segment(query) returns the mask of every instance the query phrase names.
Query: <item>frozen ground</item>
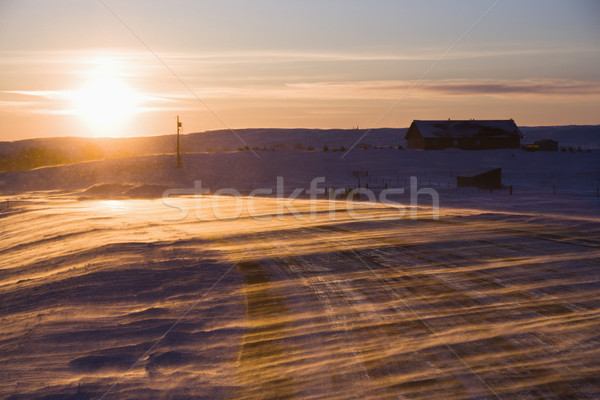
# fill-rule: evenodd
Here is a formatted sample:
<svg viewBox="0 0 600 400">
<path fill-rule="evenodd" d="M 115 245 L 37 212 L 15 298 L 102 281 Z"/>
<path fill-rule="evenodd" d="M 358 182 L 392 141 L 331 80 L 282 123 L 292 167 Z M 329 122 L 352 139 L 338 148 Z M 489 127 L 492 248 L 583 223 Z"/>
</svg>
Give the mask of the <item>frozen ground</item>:
<svg viewBox="0 0 600 400">
<path fill-rule="evenodd" d="M 579 152 L 527 153 L 520 150 L 466 151 L 450 150 L 429 152 L 394 149 L 381 145 L 348 153 L 283 149 L 248 151 L 184 154 L 182 169 L 174 169 L 174 155 L 150 155 L 0 173 L 0 206 L 0 399 L 214 399 L 224 398 L 398 399 L 595 399 L 600 397 L 600 165 L 597 150 Z M 292 202 L 289 198 L 296 188 L 309 189 L 311 179 L 325 177 L 317 186 L 339 189 L 368 186 L 377 197 L 387 187 L 405 191 L 392 197 L 394 208 L 377 202 L 309 199 L 305 192 Z M 504 190 L 456 189 L 456 176 L 491 167 L 503 167 Z M 439 219 L 433 219 L 432 198 L 429 189 L 435 189 L 440 201 Z M 246 196 L 256 189 L 274 189 L 257 197 L 231 197 L 235 190 Z M 211 192 L 202 196 L 193 195 L 196 182 Z M 276 199 L 278 177 L 283 180 L 283 200 Z M 420 190 L 416 209 L 410 206 L 412 190 Z M 160 199 L 166 190 L 184 195 Z M 410 188 L 411 177 L 417 177 L 418 187 Z"/>
<path fill-rule="evenodd" d="M 600 219 L 597 212 L 587 217 L 551 213 L 487 212 L 443 208 L 436 222 L 427 207 L 419 208 L 419 219 L 401 218 L 397 209 L 364 202 L 352 205 L 358 214 L 351 218 L 346 202 L 295 200 L 292 209 L 278 216 L 276 198 L 253 198 L 252 218 L 245 210 L 238 219 L 216 220 L 211 209 L 198 205 L 211 203 L 224 216 L 237 214 L 236 203 L 230 197 L 176 198 L 168 208 L 159 200 L 76 200 L 77 194 L 22 194 L 1 216 L 0 313 L 3 322 L 0 343 L 0 397 L 16 399 L 72 399 L 297 398 L 534 399 L 597 398 L 600 394 Z M 181 210 L 189 211 L 183 220 Z"/>
</svg>

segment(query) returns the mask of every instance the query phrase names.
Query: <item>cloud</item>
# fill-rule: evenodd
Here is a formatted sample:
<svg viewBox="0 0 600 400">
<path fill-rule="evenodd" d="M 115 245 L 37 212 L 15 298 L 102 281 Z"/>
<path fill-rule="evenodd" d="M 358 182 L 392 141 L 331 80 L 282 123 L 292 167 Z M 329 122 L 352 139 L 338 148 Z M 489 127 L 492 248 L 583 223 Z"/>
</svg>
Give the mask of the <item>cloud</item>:
<svg viewBox="0 0 600 400">
<path fill-rule="evenodd" d="M 117 65 L 126 72 L 148 72 L 151 67 L 165 68 L 156 56 L 157 55 L 170 66 L 176 68 L 193 65 L 212 64 L 265 64 L 295 62 L 317 63 L 322 62 L 356 62 L 370 61 L 374 62 L 403 61 L 437 61 L 447 49 L 438 45 L 426 48 L 381 49 L 377 51 L 321 51 L 256 49 L 244 50 L 227 50 L 185 51 L 180 52 L 168 51 L 159 51 L 155 54 L 145 50 L 117 48 L 113 49 L 106 49 L 39 51 L 0 51 L 0 65 L 10 66 L 39 65 L 49 68 L 71 66 L 70 71 L 75 72 L 83 68 L 93 67 L 108 61 Z M 501 47 L 491 48 L 476 47 L 453 51 L 446 56 L 445 60 L 468 60 L 477 58 L 518 57 L 534 57 L 540 55 L 560 56 L 578 54 L 597 54 L 597 48 L 581 46 L 554 46 L 545 48 L 524 46 L 508 48 Z"/>
<path fill-rule="evenodd" d="M 333 101 L 394 101 L 408 93 L 406 101 L 413 99 L 438 99 L 456 97 L 478 98 L 483 96 L 509 99 L 516 98 L 539 101 L 574 97 L 583 98 L 600 96 L 600 82 L 590 81 L 560 80 L 545 79 L 547 80 L 429 80 L 421 82 L 413 88 L 414 81 L 399 80 L 347 81 L 329 81 L 281 84 L 269 82 L 259 85 L 231 85 L 197 86 L 193 87 L 195 94 L 204 101 L 218 102 L 218 107 L 243 107 L 257 101 L 264 102 L 290 101 L 294 102 Z M 0 92 L 0 110 L 23 113 L 74 115 L 79 112 L 74 101 L 76 90 L 14 90 Z M 136 113 L 150 113 L 164 111 L 195 110 L 206 108 L 193 94 L 183 88 L 180 92 L 159 93 L 139 92 Z"/>
<path fill-rule="evenodd" d="M 14 90 L 10 91 L 0 91 L 0 95 L 11 97 L 11 100 L 0 100 L 0 110 L 21 112 L 22 113 L 41 114 L 64 115 L 76 115 L 80 113 L 77 107 L 76 101 L 77 97 L 77 91 L 71 90 Z M 136 97 L 138 104 L 135 108 L 135 113 L 141 113 L 170 110 L 179 110 L 182 108 L 174 104 L 182 99 L 179 95 L 168 96 L 153 94 L 138 93 Z M 38 99 L 35 101 L 30 101 L 32 97 Z"/>
<path fill-rule="evenodd" d="M 60 99 L 64 99 L 68 98 L 70 92 L 66 91 L 53 90 L 49 91 L 37 90 L 29 90 L 31 91 L 23 90 L 11 90 L 7 91 L 2 91 L 2 93 L 29 96 L 43 97 L 44 98 L 53 100 Z"/>
<path fill-rule="evenodd" d="M 410 90 L 409 96 L 416 97 L 447 96 L 545 96 L 600 96 L 600 82 L 591 81 L 543 80 L 489 81 L 444 80 L 440 81 L 424 81 L 412 88 L 414 81 L 379 81 L 321 82 L 294 84 L 287 85 L 295 94 L 302 97 L 311 96 L 316 98 L 391 99 L 398 98 Z"/>
<path fill-rule="evenodd" d="M 527 80 L 523 81 L 497 82 L 449 82 L 437 84 L 427 84 L 422 87 L 426 90 L 444 94 L 461 95 L 505 95 L 509 94 L 520 95 L 574 96 L 600 95 L 600 82 L 588 81 L 546 80 L 538 80 L 534 81 Z"/>
</svg>

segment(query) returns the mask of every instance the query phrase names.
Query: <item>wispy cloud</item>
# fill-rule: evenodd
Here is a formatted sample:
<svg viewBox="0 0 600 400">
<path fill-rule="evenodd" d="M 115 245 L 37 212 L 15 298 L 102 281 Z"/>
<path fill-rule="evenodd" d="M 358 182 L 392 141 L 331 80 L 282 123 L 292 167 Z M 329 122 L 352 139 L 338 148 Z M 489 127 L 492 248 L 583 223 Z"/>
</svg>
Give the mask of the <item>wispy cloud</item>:
<svg viewBox="0 0 600 400">
<path fill-rule="evenodd" d="M 319 52 L 300 51 L 253 50 L 247 51 L 228 51 L 165 53 L 164 58 L 172 61 L 224 63 L 261 63 L 284 62 L 316 62 L 321 61 L 325 62 L 338 61 L 429 61 L 438 59 L 445 49 L 441 47 L 420 48 L 414 48 L 379 50 L 378 52 L 367 51 L 355 52 L 317 51 Z M 449 54 L 446 58 L 456 60 L 495 57 L 528 56 L 585 53 L 596 54 L 597 48 L 577 47 L 521 48 L 476 48 L 466 49 Z"/>
<path fill-rule="evenodd" d="M 0 94 L 10 97 L 10 100 L 4 100 L 0 101 L 0 110 L 36 114 L 69 115 L 75 115 L 81 113 L 74 101 L 77 97 L 77 92 L 73 90 L 33 90 L 29 91 L 25 90 L 14 90 L 12 91 L 1 91 Z M 137 97 L 138 104 L 134 111 L 138 113 L 172 110 L 182 110 L 181 104 L 175 104 L 181 100 L 181 96 L 177 95 L 169 96 L 163 96 L 155 94 L 147 94 L 139 93 Z M 31 98 L 37 99 L 31 102 Z"/>
<path fill-rule="evenodd" d="M 195 91 L 206 100 L 224 102 L 234 101 L 237 105 L 241 102 L 290 100 L 295 101 L 334 100 L 338 101 L 355 100 L 392 100 L 411 86 L 412 81 L 393 80 L 389 81 L 370 81 L 316 82 L 236 86 L 193 87 Z M 410 97 L 420 99 L 450 97 L 476 97 L 487 96 L 505 98 L 525 98 L 540 99 L 568 97 L 600 97 L 600 81 L 547 80 L 505 80 L 501 81 L 481 80 L 431 80 L 423 82 L 412 91 Z M 15 90 L 0 92 L 0 109 L 39 114 L 78 114 L 77 106 L 72 102 L 76 92 L 72 90 Z M 189 94 L 182 92 L 159 93 L 139 92 L 136 113 L 147 113 L 161 111 L 193 110 L 199 108 Z"/>
<path fill-rule="evenodd" d="M 456 95 L 534 95 L 557 96 L 581 96 L 600 95 L 600 82 L 588 81 L 552 80 L 526 80 L 522 81 L 498 82 L 452 82 L 426 85 L 423 89 L 435 92 Z"/>
<path fill-rule="evenodd" d="M 238 107 L 259 100 L 263 103 L 282 101 L 295 101 L 308 104 L 313 101 L 336 101 L 335 109 L 324 111 L 338 114 L 345 111 L 341 105 L 345 101 L 395 100 L 414 83 L 406 77 L 418 70 L 417 62 L 435 60 L 441 51 L 437 48 L 419 49 L 327 52 L 262 50 L 190 52 L 165 52 L 160 55 L 194 90 L 201 98 L 216 103 L 215 107 Z M 79 112 L 73 100 L 79 87 L 105 73 L 128 84 L 139 96 L 135 113 L 151 113 L 165 111 L 198 110 L 199 104 L 148 52 L 119 49 L 106 50 L 29 52 L 25 51 L 0 52 L 0 65 L 6 71 L 20 77 L 19 83 L 6 78 L 0 80 L 0 89 L 14 89 L 0 91 L 0 111 L 19 113 L 74 115 Z M 409 98 L 422 99 L 456 97 L 475 98 L 483 96 L 503 98 L 539 99 L 577 97 L 581 99 L 600 96 L 600 82 L 594 81 L 555 79 L 431 79 L 422 82 L 411 91 Z M 453 52 L 448 59 L 461 59 L 541 55 L 545 54 L 591 52 L 586 47 L 532 49 L 516 48 L 469 49 Z M 407 68 L 399 68 L 389 62 L 408 62 Z M 390 70 L 396 79 L 384 79 L 390 76 Z M 368 67 L 363 67 L 363 63 L 373 63 Z"/>
<path fill-rule="evenodd" d="M 216 50 L 175 52 L 171 51 L 160 52 L 160 56 L 168 63 L 200 64 L 204 63 L 217 64 L 297 62 L 394 61 L 429 61 L 438 59 L 444 47 L 412 48 L 396 49 L 380 49 L 376 51 L 337 51 L 269 50 L 259 49 L 227 51 Z M 94 65 L 107 59 L 120 63 L 124 66 L 156 65 L 154 58 L 147 51 L 120 49 L 90 49 L 88 50 L 26 51 L 0 51 L 0 65 L 27 65 L 43 64 L 48 66 L 70 64 L 78 67 Z M 582 53 L 597 54 L 597 48 L 571 46 L 551 47 L 472 48 L 457 50 L 446 58 L 455 60 L 492 57 L 533 56 L 548 54 L 556 55 Z"/>
<path fill-rule="evenodd" d="M 343 82 L 320 82 L 292 83 L 281 85 L 272 85 L 237 87 L 224 87 L 198 88 L 197 91 L 207 98 L 240 99 L 314 99 L 322 100 L 333 99 L 394 99 L 412 85 L 412 81 L 345 81 Z M 478 81 L 464 80 L 431 80 L 422 83 L 414 89 L 410 96 L 417 98 L 427 98 L 433 96 L 549 96 L 600 96 L 600 82 L 590 81 L 550 80 L 528 80 L 498 81 L 482 80 Z"/>
</svg>

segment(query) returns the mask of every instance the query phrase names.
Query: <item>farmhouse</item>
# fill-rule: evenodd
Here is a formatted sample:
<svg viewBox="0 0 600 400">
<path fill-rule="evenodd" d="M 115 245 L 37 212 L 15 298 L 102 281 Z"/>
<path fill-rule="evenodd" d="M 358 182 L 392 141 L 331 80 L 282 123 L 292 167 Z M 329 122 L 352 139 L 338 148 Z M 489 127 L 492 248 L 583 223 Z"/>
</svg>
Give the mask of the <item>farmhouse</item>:
<svg viewBox="0 0 600 400">
<path fill-rule="evenodd" d="M 408 148 L 429 150 L 434 149 L 442 149 L 453 147 L 472 150 L 479 149 L 519 148 L 521 139 L 523 135 L 513 120 L 448 120 L 432 121 L 414 120 L 405 136 Z"/>
</svg>

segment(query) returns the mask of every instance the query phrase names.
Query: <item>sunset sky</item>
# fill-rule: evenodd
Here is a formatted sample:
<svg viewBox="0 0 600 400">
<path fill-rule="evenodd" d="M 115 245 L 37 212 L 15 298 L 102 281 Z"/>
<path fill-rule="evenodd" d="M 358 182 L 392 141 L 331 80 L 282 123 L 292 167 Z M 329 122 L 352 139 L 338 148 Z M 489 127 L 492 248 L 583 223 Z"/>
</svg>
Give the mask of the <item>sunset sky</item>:
<svg viewBox="0 0 600 400">
<path fill-rule="evenodd" d="M 407 127 L 413 119 L 514 119 L 520 125 L 600 124 L 600 1 L 505 0 L 453 1 L 364 1 L 335 0 L 305 1 L 79 1 L 0 0 L 0 141 L 53 136 L 141 136 L 174 133 L 176 115 L 180 115 L 185 132 L 246 127 L 368 128 L 373 127 Z"/>
</svg>

